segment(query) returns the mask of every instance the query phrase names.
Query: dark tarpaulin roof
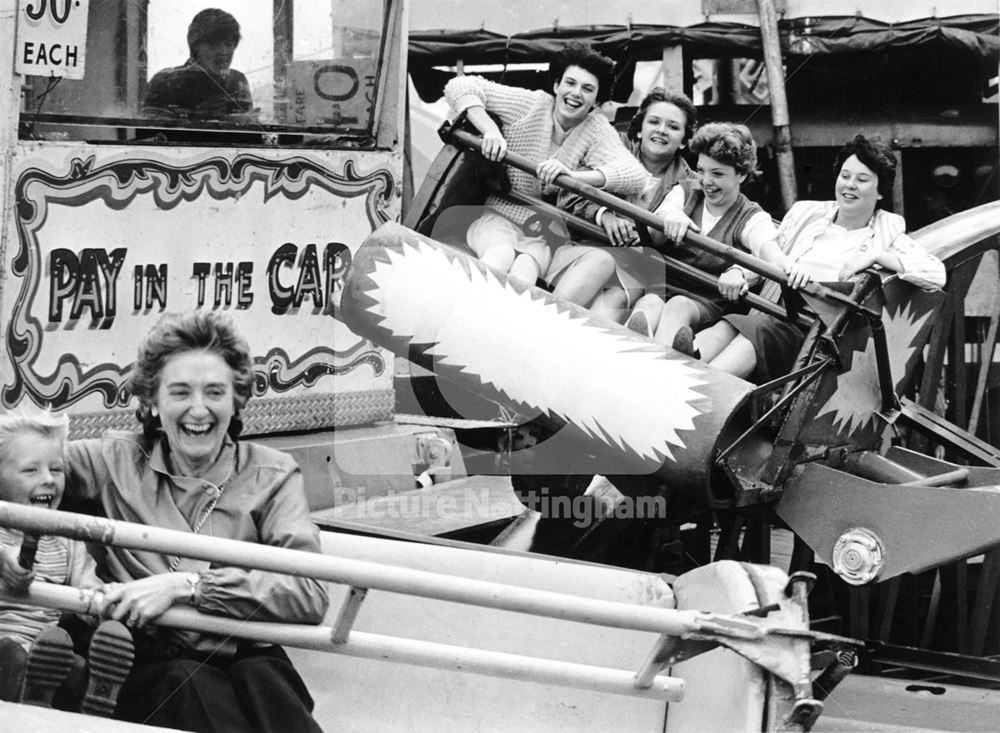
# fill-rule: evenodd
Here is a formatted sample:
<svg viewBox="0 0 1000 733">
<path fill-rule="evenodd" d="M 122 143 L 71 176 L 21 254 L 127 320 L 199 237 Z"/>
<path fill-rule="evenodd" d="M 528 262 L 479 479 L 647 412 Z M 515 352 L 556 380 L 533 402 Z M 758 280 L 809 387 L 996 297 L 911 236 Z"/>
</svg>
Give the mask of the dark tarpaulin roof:
<svg viewBox="0 0 1000 733">
<path fill-rule="evenodd" d="M 659 59 L 663 45 L 679 45 L 705 58 L 761 56 L 761 41 L 759 27 L 738 23 L 704 23 L 685 27 L 640 25 L 628 27 L 616 26 L 563 27 L 525 32 L 508 37 L 484 30 L 456 31 L 413 31 L 409 40 L 409 68 L 421 97 L 427 100 L 437 99 L 450 73 L 432 70 L 432 66 L 453 65 L 460 57 L 466 64 L 544 62 L 566 42 L 572 40 L 589 42 L 599 51 L 623 64 L 627 61 Z M 948 51 L 995 68 L 1000 60 L 1000 15 L 968 15 L 890 23 L 853 16 L 803 17 L 779 21 L 783 52 L 789 57 L 818 55 L 857 54 L 919 48 L 929 51 Z"/>
</svg>

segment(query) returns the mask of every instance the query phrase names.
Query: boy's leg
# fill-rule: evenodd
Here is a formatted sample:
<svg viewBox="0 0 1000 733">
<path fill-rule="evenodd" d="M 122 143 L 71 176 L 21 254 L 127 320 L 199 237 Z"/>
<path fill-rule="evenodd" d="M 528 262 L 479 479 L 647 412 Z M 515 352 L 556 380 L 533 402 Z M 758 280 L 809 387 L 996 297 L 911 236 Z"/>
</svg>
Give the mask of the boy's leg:
<svg viewBox="0 0 1000 733">
<path fill-rule="evenodd" d="M 24 685 L 21 697 L 21 702 L 46 707 L 51 707 L 53 697 L 66 678 L 71 668 L 73 660 L 73 645 L 69 634 L 63 629 L 53 625 L 43 630 L 33 642 L 27 654 Z"/>
<path fill-rule="evenodd" d="M 21 645 L 12 638 L 2 638 L 0 642 L 0 700 L 7 702 L 19 702 L 23 684 L 27 657 L 27 653 Z"/>
<path fill-rule="evenodd" d="M 130 632 L 119 621 L 107 620 L 100 624 L 91 639 L 88 655 L 89 676 L 80 709 L 82 713 L 109 717 L 114 713 L 119 693 L 123 684 L 131 669 L 134 658 L 134 645 Z"/>
</svg>

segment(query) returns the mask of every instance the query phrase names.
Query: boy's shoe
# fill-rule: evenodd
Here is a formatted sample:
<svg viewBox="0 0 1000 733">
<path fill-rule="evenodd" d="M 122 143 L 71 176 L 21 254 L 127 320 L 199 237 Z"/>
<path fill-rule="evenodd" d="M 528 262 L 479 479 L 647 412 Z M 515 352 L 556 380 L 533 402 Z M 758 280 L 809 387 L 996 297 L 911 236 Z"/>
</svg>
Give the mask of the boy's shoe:
<svg viewBox="0 0 1000 733">
<path fill-rule="evenodd" d="M 68 633 L 64 629 L 53 626 L 43 630 L 33 642 L 27 654 L 21 702 L 44 707 L 51 707 L 53 697 L 66 678 L 73 661 L 73 643 Z"/>
<path fill-rule="evenodd" d="M 106 620 L 100 624 L 91 638 L 88 655 L 89 676 L 87 686 L 79 711 L 87 714 L 109 717 L 113 714 L 122 685 L 131 670 L 134 657 L 134 646 L 131 634 L 120 621 Z"/>
<path fill-rule="evenodd" d="M 624 323 L 625 327 L 646 337 L 651 338 L 653 334 L 646 313 L 640 309 L 635 309 Z"/>
<path fill-rule="evenodd" d="M 2 638 L 0 642 L 0 701 L 19 702 L 23 684 L 27 657 L 27 653 L 21 645 L 12 638 Z"/>
</svg>

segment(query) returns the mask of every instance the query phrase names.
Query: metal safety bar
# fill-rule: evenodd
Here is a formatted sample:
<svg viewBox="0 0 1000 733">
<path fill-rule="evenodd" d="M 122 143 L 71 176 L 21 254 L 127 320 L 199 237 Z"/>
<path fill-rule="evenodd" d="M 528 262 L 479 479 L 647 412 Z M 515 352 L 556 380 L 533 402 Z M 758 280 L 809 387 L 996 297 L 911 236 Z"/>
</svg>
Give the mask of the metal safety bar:
<svg viewBox="0 0 1000 733">
<path fill-rule="evenodd" d="M 664 666 L 722 645 L 754 659 L 761 644 L 785 646 L 807 640 L 827 640 L 829 636 L 787 624 L 787 617 L 776 623 L 760 618 L 638 605 L 577 596 L 364 561 L 207 536 L 0 501 L 0 526 L 19 528 L 22 532 L 61 535 L 83 541 L 190 557 L 220 564 L 314 578 L 348 585 L 350 589 L 333 627 L 252 622 L 200 614 L 191 609 L 171 609 L 156 621 L 165 625 L 352 655 L 646 697 L 681 700 L 684 681 L 660 674 Z M 353 631 L 353 626 L 369 588 L 595 625 L 658 633 L 660 637 L 638 671 L 621 670 Z M 96 592 L 35 582 L 26 597 L 0 592 L 0 598 L 87 613 L 100 606 Z M 765 667 L 787 675 L 780 667 L 764 662 Z"/>
<path fill-rule="evenodd" d="M 337 641 L 337 631 L 334 627 L 249 621 L 202 614 L 187 608 L 170 608 L 157 618 L 157 625 L 230 637 L 357 657 L 547 684 L 554 684 L 593 691 L 678 702 L 683 699 L 684 683 L 681 679 L 664 675 L 655 675 L 647 686 L 635 686 L 635 673 L 631 671 L 458 646 L 356 631 L 352 631 L 344 641 Z M 46 607 L 77 613 L 91 613 L 93 591 L 35 581 L 26 595 L 16 595 L 0 589 L 0 600 Z"/>
<path fill-rule="evenodd" d="M 65 536 L 84 541 L 189 557 L 237 567 L 246 567 L 344 584 L 353 587 L 375 589 L 603 626 L 677 635 L 714 632 L 749 639 L 763 639 L 764 629 L 748 622 L 735 626 L 731 620 L 709 614 L 595 599 L 425 571 L 202 535 L 0 501 L 0 526 L 18 528 L 24 531 Z"/>
</svg>

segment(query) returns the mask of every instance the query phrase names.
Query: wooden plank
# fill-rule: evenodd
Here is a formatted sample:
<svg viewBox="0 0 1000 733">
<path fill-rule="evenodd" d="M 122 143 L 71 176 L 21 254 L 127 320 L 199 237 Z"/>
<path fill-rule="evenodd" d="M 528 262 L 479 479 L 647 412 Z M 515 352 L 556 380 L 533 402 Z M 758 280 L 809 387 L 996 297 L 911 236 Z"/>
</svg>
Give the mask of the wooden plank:
<svg viewBox="0 0 1000 733">
<path fill-rule="evenodd" d="M 1000 576 L 1000 549 L 995 549 L 986 553 L 982 564 L 973 608 L 970 647 L 970 653 L 975 656 L 980 656 L 984 654 L 987 634 L 993 619 L 993 611 L 996 601 Z"/>
<path fill-rule="evenodd" d="M 897 576 L 890 579 L 886 584 L 885 593 L 885 601 L 882 611 L 877 637 L 881 641 L 887 641 L 892 627 L 900 591 L 902 576 Z"/>
<path fill-rule="evenodd" d="M 934 630 L 936 625 L 938 613 L 940 607 L 942 587 L 941 574 L 939 570 L 933 571 L 934 578 L 931 596 L 929 602 L 923 630 L 919 647 L 930 648 L 933 638 Z"/>
<path fill-rule="evenodd" d="M 684 76 L 683 47 L 679 45 L 675 46 L 665 46 L 662 51 L 661 64 L 663 79 L 663 85 L 665 89 L 679 92 L 684 91 Z"/>
<path fill-rule="evenodd" d="M 1000 315 L 994 313 L 989 319 L 989 324 L 984 341 L 981 345 L 979 367 L 976 383 L 973 394 L 973 403 L 971 408 L 968 431 L 976 435 L 986 393 L 989 375 L 998 335 L 998 325 L 1000 325 Z M 1000 281 L 996 285 L 1000 290 Z"/>
<path fill-rule="evenodd" d="M 0 701 L 0 719 L 4 731 L 19 731 L 37 733 L 99 733 L 168 733 L 177 729 L 149 726 L 110 719 L 16 703 Z"/>
</svg>

